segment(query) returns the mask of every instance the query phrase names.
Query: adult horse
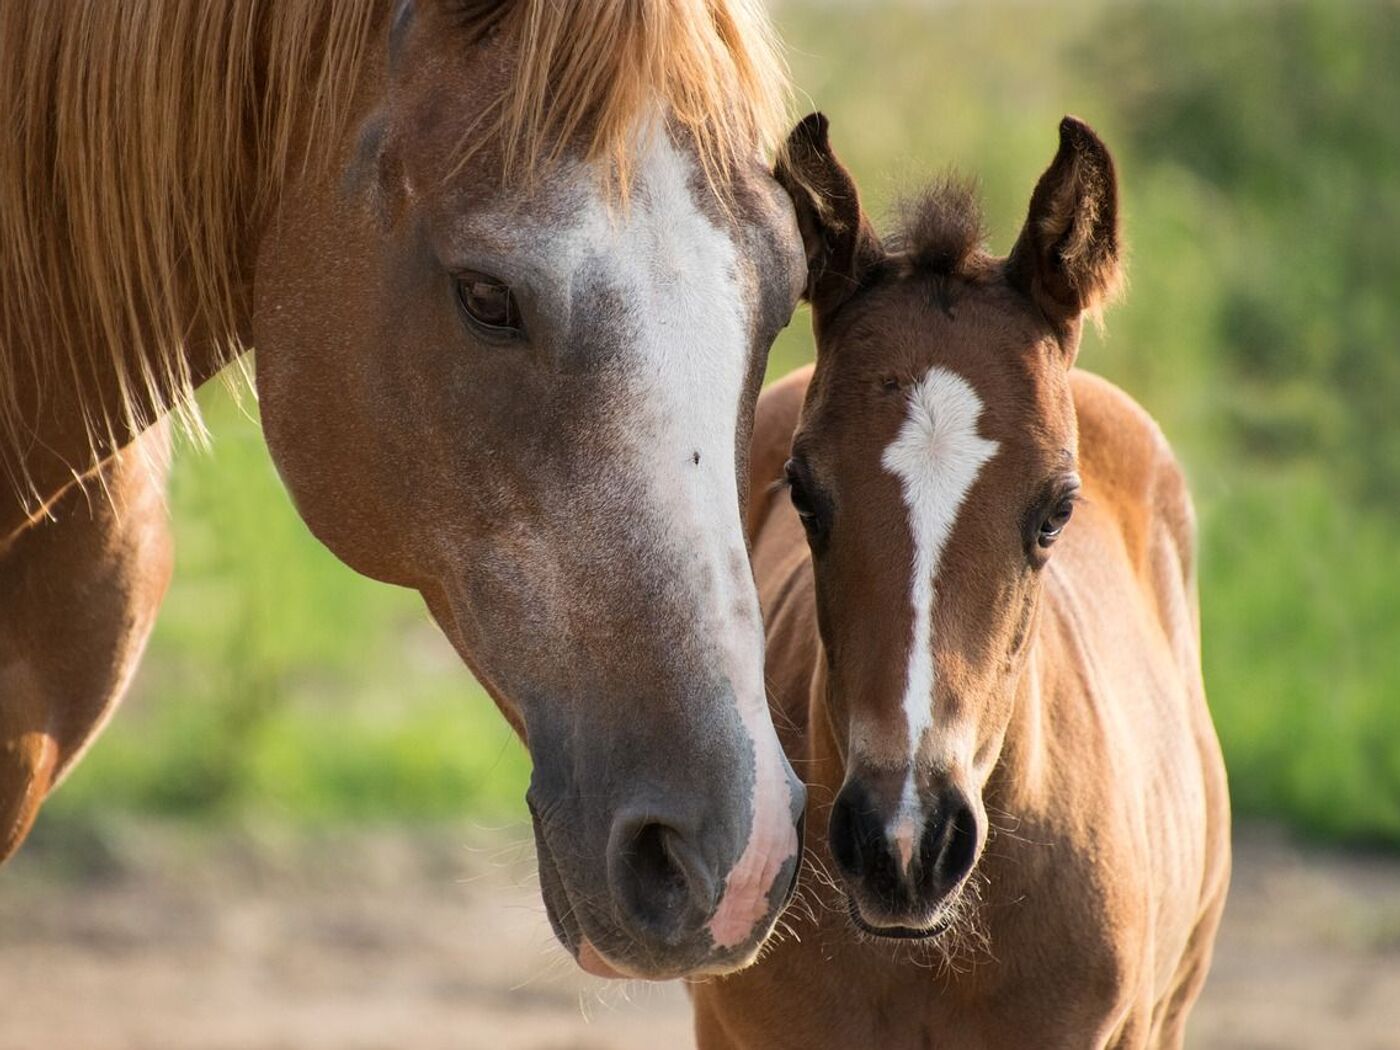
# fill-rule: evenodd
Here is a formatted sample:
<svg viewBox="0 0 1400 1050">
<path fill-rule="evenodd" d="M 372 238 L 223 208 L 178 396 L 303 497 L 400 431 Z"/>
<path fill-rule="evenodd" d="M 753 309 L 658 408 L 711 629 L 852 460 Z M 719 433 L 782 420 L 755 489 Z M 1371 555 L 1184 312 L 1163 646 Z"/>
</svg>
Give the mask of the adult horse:
<svg viewBox="0 0 1400 1050">
<path fill-rule="evenodd" d="M 59 1 L 0 10 L 0 88 L 8 139 L 0 149 L 0 549 L 6 591 L 0 613 L 0 856 L 18 846 L 39 803 L 118 699 L 164 586 L 164 542 L 139 543 L 150 497 L 133 516 L 93 511 L 71 491 L 115 473 L 139 491 L 160 483 L 122 450 L 246 347 L 257 344 L 257 384 L 268 446 L 308 527 L 353 569 L 416 590 L 532 753 L 530 794 L 545 902 L 560 940 L 590 970 L 658 977 L 739 966 L 755 954 L 795 878 L 803 794 L 770 727 L 762 682 L 762 634 L 740 515 L 752 411 L 770 342 L 792 311 L 806 270 L 790 203 L 761 160 L 786 89 L 766 20 L 751 0 L 420 0 L 226 0 L 220 4 Z M 72 621 L 54 609 L 101 602 L 103 614 Z"/>
<path fill-rule="evenodd" d="M 945 185 L 916 203 L 888 247 L 862 216 L 853 181 L 831 152 L 824 120 L 812 116 L 795 131 L 777 172 L 793 193 L 809 252 L 817 364 L 770 389 L 760 401 L 752 466 L 754 562 L 768 625 L 769 676 L 790 755 L 801 760 L 834 882 L 804 890 L 828 906 L 790 918 L 796 934 L 748 972 L 695 986 L 700 1048 L 817 1048 L 1180 1047 L 1187 1014 L 1205 977 L 1229 879 L 1229 821 L 1224 772 L 1200 677 L 1192 506 L 1180 471 L 1159 429 L 1141 408 L 1105 381 L 1072 369 L 1085 313 L 1099 308 L 1119 277 L 1119 232 L 1114 163 L 1089 127 L 1067 117 L 1056 157 L 1036 187 L 1022 234 L 1006 260 L 986 255 L 971 194 Z"/>
</svg>

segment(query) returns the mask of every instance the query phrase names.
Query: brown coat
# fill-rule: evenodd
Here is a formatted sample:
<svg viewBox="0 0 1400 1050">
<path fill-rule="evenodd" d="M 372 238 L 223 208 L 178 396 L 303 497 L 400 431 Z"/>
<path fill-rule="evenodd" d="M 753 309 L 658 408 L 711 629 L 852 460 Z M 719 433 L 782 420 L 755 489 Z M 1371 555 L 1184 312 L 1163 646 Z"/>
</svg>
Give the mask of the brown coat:
<svg viewBox="0 0 1400 1050">
<path fill-rule="evenodd" d="M 848 178 L 810 117 L 778 169 L 794 192 L 812 254 L 818 362 L 765 390 L 756 416 L 748 522 L 766 629 L 772 713 L 793 764 L 808 783 L 809 859 L 785 937 L 751 970 L 693 987 L 700 1050 L 863 1048 L 1176 1047 L 1207 971 L 1229 879 L 1229 810 L 1224 769 L 1201 682 L 1192 506 L 1179 468 L 1158 426 L 1129 396 L 1098 377 L 1071 368 L 1080 319 L 1117 277 L 1116 187 L 1106 149 L 1083 124 L 1065 121 L 1060 154 L 1037 190 L 1022 242 L 1005 262 L 964 250 L 918 255 L 931 239 L 950 244 L 948 194 L 925 210 L 941 228 L 906 231 L 896 251 L 885 251 L 866 226 Z M 904 717 L 885 695 L 910 635 L 904 607 L 911 560 L 887 447 L 912 383 L 925 369 L 963 374 L 986 402 L 975 433 L 996 451 L 965 492 L 934 583 L 932 729 L 908 763 L 906 794 L 923 792 L 923 839 L 900 840 L 899 811 L 879 789 L 903 743 Z M 1022 554 L 1017 544 L 1022 489 L 1036 470 L 1075 477 L 1074 506 L 1045 513 Z M 938 798 L 966 796 L 967 862 L 941 882 L 920 867 L 946 872 L 958 829 L 939 828 Z M 862 820 L 885 819 L 852 846 L 832 816 L 859 785 Z M 977 745 L 966 760 L 942 743 L 959 718 L 977 723 Z M 1088 221 L 1108 224 L 1090 233 L 1076 273 L 1064 248 L 1067 231 Z M 804 193 L 827 194 L 826 211 L 805 205 Z"/>
</svg>

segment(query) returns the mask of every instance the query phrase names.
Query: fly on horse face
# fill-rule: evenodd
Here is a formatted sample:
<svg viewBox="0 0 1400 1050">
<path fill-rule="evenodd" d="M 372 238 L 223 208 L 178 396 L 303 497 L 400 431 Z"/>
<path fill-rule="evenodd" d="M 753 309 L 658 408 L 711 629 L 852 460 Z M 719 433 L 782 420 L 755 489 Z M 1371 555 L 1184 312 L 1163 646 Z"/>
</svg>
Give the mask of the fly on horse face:
<svg viewBox="0 0 1400 1050">
<path fill-rule="evenodd" d="M 414 589 L 531 751 L 530 794 L 545 902 L 559 939 L 591 971 L 659 977 L 729 969 L 751 960 L 795 882 L 804 791 L 783 755 L 765 704 L 760 615 L 742 527 L 751 418 L 770 343 L 797 303 L 806 268 L 791 203 L 762 158 L 779 133 L 785 86 L 769 27 L 756 1 L 334 0 L 120 3 L 61 0 L 0 10 L 0 95 L 7 118 L 0 165 L 0 599 L 0 859 L 19 846 L 38 806 L 115 704 L 144 641 L 169 570 L 158 496 L 162 480 L 123 451 L 242 350 L 257 345 L 256 379 L 267 444 L 307 526 L 341 559 L 365 575 Z M 142 497 L 125 516 L 95 506 L 112 476 Z"/>
<path fill-rule="evenodd" d="M 1155 422 L 1120 390 L 1073 367 L 1085 315 L 1099 309 L 1120 280 L 1117 180 L 1108 149 L 1084 123 L 1065 118 L 1058 153 L 1034 191 L 1025 225 L 1008 259 L 986 254 L 972 195 L 950 182 L 913 203 L 894 236 L 883 243 L 861 212 L 854 183 L 829 148 L 825 119 L 813 115 L 795 129 L 777 171 L 793 195 L 807 247 L 817 363 L 764 392 L 756 419 L 749 522 L 768 633 L 768 676 L 788 752 L 808 781 L 812 828 L 827 831 L 815 862 L 830 884 L 803 884 L 812 913 L 788 912 L 795 933 L 748 972 L 694 986 L 700 1048 L 1180 1047 L 1187 1014 L 1205 978 L 1229 875 L 1228 804 L 1223 766 L 1202 689 L 1192 510 L 1181 472 Z"/>
</svg>

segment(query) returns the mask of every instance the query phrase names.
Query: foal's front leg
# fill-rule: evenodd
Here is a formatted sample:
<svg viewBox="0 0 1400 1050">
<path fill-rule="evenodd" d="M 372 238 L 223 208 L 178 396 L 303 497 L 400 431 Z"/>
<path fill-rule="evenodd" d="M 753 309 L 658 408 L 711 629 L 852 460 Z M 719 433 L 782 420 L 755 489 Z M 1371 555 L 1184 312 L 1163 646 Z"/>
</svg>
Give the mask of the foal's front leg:
<svg viewBox="0 0 1400 1050">
<path fill-rule="evenodd" d="M 83 487 L 75 486 L 52 507 L 52 516 L 26 529 L 0 555 L 0 863 L 10 856 L 26 838 L 40 805 L 118 705 L 139 660 L 170 578 L 172 557 L 164 494 L 169 448 L 168 428 L 161 423 L 107 462 Z"/>
</svg>

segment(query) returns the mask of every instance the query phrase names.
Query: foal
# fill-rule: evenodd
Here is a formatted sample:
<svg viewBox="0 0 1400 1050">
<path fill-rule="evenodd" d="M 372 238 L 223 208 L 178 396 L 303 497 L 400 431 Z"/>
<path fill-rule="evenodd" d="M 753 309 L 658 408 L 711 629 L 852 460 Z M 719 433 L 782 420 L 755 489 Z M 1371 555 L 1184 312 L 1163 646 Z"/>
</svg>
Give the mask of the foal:
<svg viewBox="0 0 1400 1050">
<path fill-rule="evenodd" d="M 806 878 L 811 915 L 788 915 L 794 934 L 748 972 L 694 987 L 700 1048 L 1176 1047 L 1207 970 L 1229 876 L 1226 779 L 1201 685 L 1192 510 L 1181 473 L 1157 425 L 1120 390 L 1073 367 L 1084 315 L 1100 307 L 1120 279 L 1115 176 L 1109 152 L 1088 126 L 1066 117 L 1057 156 L 1036 187 L 1024 228 L 1008 259 L 985 255 L 971 195 L 943 186 L 914 206 L 887 248 L 862 215 L 852 179 L 830 151 L 824 117 L 810 116 L 791 135 L 777 174 L 794 199 L 807 250 L 818 362 L 765 392 L 756 424 L 749 523 L 766 622 L 772 705 L 790 757 L 809 783 L 809 825 L 828 829 Z"/>
</svg>

